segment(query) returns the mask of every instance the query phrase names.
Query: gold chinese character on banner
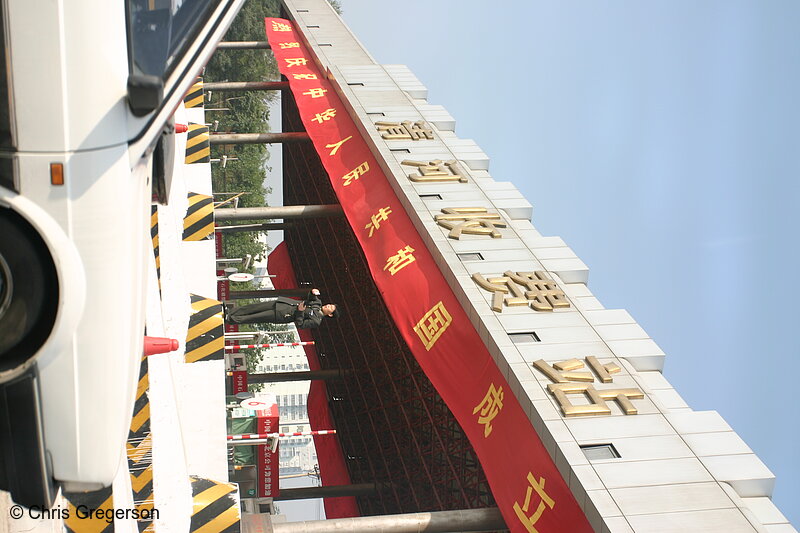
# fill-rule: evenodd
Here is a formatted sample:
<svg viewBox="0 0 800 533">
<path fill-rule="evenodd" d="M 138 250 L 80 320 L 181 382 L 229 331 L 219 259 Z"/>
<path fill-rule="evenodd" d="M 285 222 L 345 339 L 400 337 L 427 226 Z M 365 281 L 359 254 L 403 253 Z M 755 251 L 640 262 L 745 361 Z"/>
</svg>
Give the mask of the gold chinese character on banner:
<svg viewBox="0 0 800 533">
<path fill-rule="evenodd" d="M 538 533 L 538 530 L 534 527 L 547 508 L 551 509 L 555 506 L 555 502 L 545 491 L 545 478 L 541 477 L 537 481 L 532 473 L 528 472 L 527 478 L 529 485 L 527 489 L 523 505 L 521 505 L 516 500 L 513 507 L 516 515 L 522 524 L 529 533 Z M 535 509 L 532 514 L 528 514 L 531 509 L 531 502 L 534 492 L 538 497 L 539 502 L 535 505 Z"/>
<path fill-rule="evenodd" d="M 398 253 L 392 256 L 387 259 L 386 264 L 383 268 L 384 272 L 388 269 L 391 275 L 393 276 L 403 268 L 414 262 L 416 260 L 413 255 L 414 249 L 408 245 L 403 248 L 396 251 Z"/>
<path fill-rule="evenodd" d="M 460 239 L 462 234 L 487 235 L 493 238 L 500 238 L 503 236 L 497 228 L 499 227 L 503 228 L 508 226 L 498 213 L 490 213 L 486 208 L 478 207 L 463 207 L 459 208 L 445 208 L 440 211 L 445 214 L 433 216 L 437 224 L 450 230 L 448 237 L 456 240 Z"/>
<path fill-rule="evenodd" d="M 441 301 L 440 301 L 424 315 L 420 321 L 414 326 L 414 330 L 417 334 L 424 345 L 426 352 L 430 350 L 452 322 L 452 318 Z"/>
<path fill-rule="evenodd" d="M 331 156 L 335 155 L 344 143 L 352 138 L 352 136 L 348 136 L 348 137 L 336 143 L 326 145 L 326 148 L 330 148 L 331 150 L 329 153 L 330 157 Z"/>
<path fill-rule="evenodd" d="M 504 398 L 503 387 L 496 388 L 492 382 L 485 396 L 479 404 L 473 409 L 473 414 L 479 414 L 478 423 L 484 425 L 484 438 L 488 437 L 492 431 L 491 421 L 499 414 L 503 407 L 503 400 Z"/>
<path fill-rule="evenodd" d="M 558 286 L 555 281 L 542 271 L 528 272 L 518 272 L 506 271 L 502 277 L 485 278 L 480 273 L 474 273 L 471 278 L 482 288 L 493 293 L 491 308 L 497 312 L 502 312 L 503 304 L 510 306 L 530 305 L 535 311 L 552 311 L 558 308 L 568 308 L 570 304 L 562 290 Z M 504 296 L 510 292 L 511 296 Z"/>
<path fill-rule="evenodd" d="M 334 108 L 330 108 L 320 113 L 318 113 L 310 120 L 316 121 L 320 124 L 331 119 L 336 116 L 336 111 Z"/>
<path fill-rule="evenodd" d="M 304 95 L 308 95 L 312 98 L 319 98 L 324 96 L 327 91 L 327 89 L 321 88 L 310 88 L 309 91 L 301 93 Z"/>
<path fill-rule="evenodd" d="M 575 359 L 557 362 L 551 365 L 540 359 L 534 362 L 533 366 L 554 382 L 546 387 L 559 403 L 565 417 L 584 416 L 611 415 L 611 410 L 606 401 L 616 401 L 625 415 L 633 415 L 638 414 L 638 410 L 630 400 L 644 398 L 644 394 L 641 390 L 634 388 L 610 389 L 598 389 L 593 386 L 594 376 L 591 372 L 574 372 L 585 367 L 582 361 Z M 585 358 L 589 366 L 603 383 L 609 383 L 613 382 L 612 374 L 620 372 L 620 367 L 614 362 L 602 364 L 595 356 L 589 356 Z M 570 400 L 569 395 L 579 398 L 583 398 L 585 403 L 575 404 Z"/>
<path fill-rule="evenodd" d="M 409 174 L 408 178 L 412 181 L 425 183 L 430 182 L 468 182 L 467 177 L 463 175 L 458 164 L 455 160 L 451 160 L 444 162 L 441 160 L 435 160 L 426 162 L 422 162 L 407 160 L 403 160 L 400 165 L 417 167 L 419 174 Z"/>
<path fill-rule="evenodd" d="M 372 237 L 375 230 L 380 229 L 381 222 L 388 220 L 388 215 L 392 213 L 390 206 L 383 207 L 385 208 L 380 208 L 376 214 L 371 215 L 371 222 L 365 226 L 365 229 L 369 229 L 369 233 L 368 237 Z"/>
<path fill-rule="evenodd" d="M 278 21 L 272 21 L 272 30 L 278 32 L 285 32 L 290 31 L 293 29 L 292 28 L 289 24 L 277 22 Z"/>
<path fill-rule="evenodd" d="M 314 74 L 306 73 L 302 73 L 304 74 L 294 74 L 292 75 L 294 79 L 299 80 L 315 80 L 319 78 Z"/>
<path fill-rule="evenodd" d="M 401 122 L 375 122 L 378 131 L 382 132 L 381 137 L 387 140 L 409 140 L 434 139 L 433 134 L 428 124 L 423 121 L 417 121 L 412 123 L 411 121 L 405 121 Z"/>
<path fill-rule="evenodd" d="M 286 67 L 288 68 L 296 66 L 302 66 L 306 65 L 308 60 L 306 58 L 302 57 L 300 58 L 285 58 L 286 63 Z"/>
<path fill-rule="evenodd" d="M 364 162 L 353 170 L 346 174 L 341 178 L 344 182 L 343 186 L 349 186 L 354 180 L 358 180 L 364 174 L 369 171 L 369 167 L 368 162 Z M 335 153 L 335 149 L 331 154 Z"/>
<path fill-rule="evenodd" d="M 297 48 L 301 47 L 299 42 L 281 42 L 283 43 L 278 43 L 281 49 Z"/>
</svg>

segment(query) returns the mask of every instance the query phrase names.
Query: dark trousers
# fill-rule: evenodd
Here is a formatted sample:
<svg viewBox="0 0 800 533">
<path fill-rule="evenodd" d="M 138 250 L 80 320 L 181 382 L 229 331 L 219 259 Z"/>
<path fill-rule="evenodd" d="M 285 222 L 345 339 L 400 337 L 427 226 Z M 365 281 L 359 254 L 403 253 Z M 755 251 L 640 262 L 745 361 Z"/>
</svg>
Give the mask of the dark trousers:
<svg viewBox="0 0 800 533">
<path fill-rule="evenodd" d="M 227 321 L 231 323 L 240 324 L 265 323 L 285 323 L 277 319 L 275 310 L 277 299 L 238 307 L 227 315 Z"/>
</svg>

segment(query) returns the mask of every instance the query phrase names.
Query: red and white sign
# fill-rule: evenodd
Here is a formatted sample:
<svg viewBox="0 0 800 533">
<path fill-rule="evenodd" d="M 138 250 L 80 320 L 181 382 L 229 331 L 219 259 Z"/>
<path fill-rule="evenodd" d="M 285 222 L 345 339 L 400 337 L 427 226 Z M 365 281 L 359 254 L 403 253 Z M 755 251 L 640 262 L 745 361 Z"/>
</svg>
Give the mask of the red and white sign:
<svg viewBox="0 0 800 533">
<path fill-rule="evenodd" d="M 258 496 L 263 497 L 273 497 L 279 495 L 279 466 L 278 451 L 270 451 L 268 444 L 257 446 L 257 474 Z M 261 395 L 250 400 L 256 400 L 259 404 L 256 408 L 256 429 L 259 434 L 277 433 L 279 428 L 279 412 L 275 396 L 271 395 Z M 242 407 L 253 408 L 245 406 L 247 400 L 241 403 Z"/>
<path fill-rule="evenodd" d="M 232 381 L 233 395 L 241 392 L 245 392 L 248 390 L 247 375 L 247 371 L 232 371 Z"/>
<path fill-rule="evenodd" d="M 481 462 L 496 501 L 509 528 L 519 533 L 592 532 L 592 528 L 514 394 L 446 280 L 362 136 L 325 72 L 320 70 L 311 52 L 305 47 L 303 37 L 287 19 L 266 18 L 266 33 L 280 71 L 288 80 L 303 124 L 327 173 L 348 222 L 360 244 L 373 279 L 392 318 L 421 367 L 463 428 Z M 456 192 L 464 185 L 457 181 L 440 185 Z"/>
</svg>

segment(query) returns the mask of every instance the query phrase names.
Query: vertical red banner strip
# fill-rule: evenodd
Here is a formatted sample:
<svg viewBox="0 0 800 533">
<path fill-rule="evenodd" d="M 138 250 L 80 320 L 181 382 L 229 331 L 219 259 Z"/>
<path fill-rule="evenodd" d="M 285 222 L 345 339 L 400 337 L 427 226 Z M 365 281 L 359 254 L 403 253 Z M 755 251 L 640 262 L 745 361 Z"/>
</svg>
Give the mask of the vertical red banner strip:
<svg viewBox="0 0 800 533">
<path fill-rule="evenodd" d="M 363 250 L 373 278 L 396 325 L 426 374 L 462 426 L 480 459 L 495 498 L 507 524 L 512 531 L 538 533 L 567 531 L 577 533 L 593 531 L 523 410 L 445 279 L 331 84 L 317 67 L 313 57 L 289 20 L 267 18 L 265 22 L 267 36 L 282 74 L 288 78 L 303 123 L 327 172 L 347 218 Z M 459 183 L 447 183 L 443 187 L 458 187 Z"/>
</svg>

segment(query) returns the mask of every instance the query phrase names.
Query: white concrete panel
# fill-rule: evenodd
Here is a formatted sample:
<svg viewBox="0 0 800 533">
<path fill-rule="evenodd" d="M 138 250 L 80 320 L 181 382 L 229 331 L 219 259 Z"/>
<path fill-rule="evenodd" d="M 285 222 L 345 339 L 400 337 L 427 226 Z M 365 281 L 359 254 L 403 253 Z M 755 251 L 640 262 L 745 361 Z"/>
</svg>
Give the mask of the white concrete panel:
<svg viewBox="0 0 800 533">
<path fill-rule="evenodd" d="M 623 324 L 631 324 L 636 322 L 627 311 L 623 309 L 603 309 L 605 310 L 591 311 L 587 311 L 583 313 L 585 317 L 590 324 L 600 326 L 604 325 Z M 577 296 L 591 296 L 590 292 L 586 294 L 575 295 Z"/>
<path fill-rule="evenodd" d="M 545 328 L 584 327 L 588 327 L 586 321 L 580 313 L 574 311 L 570 312 L 562 312 L 552 313 L 539 312 L 516 315 L 507 314 L 503 313 L 498 315 L 500 322 L 508 332 L 539 330 Z"/>
<path fill-rule="evenodd" d="M 726 432 L 717 432 L 693 434 L 685 434 L 683 438 L 696 455 L 700 457 L 706 456 L 747 454 L 752 453 L 752 451 L 738 435 L 732 431 Z"/>
<path fill-rule="evenodd" d="M 595 342 L 601 340 L 594 329 L 588 326 L 579 326 L 577 327 L 562 327 L 542 328 L 536 331 L 542 343 L 564 343 Z"/>
<path fill-rule="evenodd" d="M 575 306 L 577 308 L 582 311 L 593 311 L 605 309 L 597 298 L 593 297 L 581 297 L 579 298 L 575 298 L 571 301 Z M 582 283 L 586 282 L 578 280 Z"/>
<path fill-rule="evenodd" d="M 775 479 L 774 475 L 755 454 L 751 454 L 712 456 L 699 458 L 715 479 L 729 483 L 740 497 L 770 497 L 774 488 Z"/>
<path fill-rule="evenodd" d="M 673 413 L 666 414 L 666 417 L 670 424 L 681 434 L 702 433 L 721 431 L 733 431 L 730 427 L 716 411 L 689 411 L 691 412 Z"/>
<path fill-rule="evenodd" d="M 688 405 L 677 392 L 675 389 L 661 389 L 651 392 L 651 398 L 664 409 L 669 410 L 688 408 Z"/>
<path fill-rule="evenodd" d="M 694 483 L 708 481 L 713 479 L 701 462 L 695 458 L 670 459 L 608 463 L 593 463 L 595 470 L 606 487 L 610 489 L 616 488 L 683 483 Z"/>
<path fill-rule="evenodd" d="M 634 533 L 634 530 L 630 526 L 626 518 L 624 517 L 612 517 L 604 519 L 604 524 L 602 529 L 602 533 Z"/>
<path fill-rule="evenodd" d="M 735 508 L 735 505 L 720 486 L 714 482 L 702 482 L 700 483 L 662 485 L 611 489 L 610 493 L 623 513 L 628 516 L 640 514 L 651 514 L 710 509 Z"/>
<path fill-rule="evenodd" d="M 649 337 L 645 331 L 637 324 L 631 324 L 597 325 L 596 324 L 595 328 L 602 339 L 609 341 L 629 340 L 640 339 L 649 339 Z"/>
<path fill-rule="evenodd" d="M 543 359 L 548 362 L 560 361 L 565 359 L 576 358 L 580 359 L 590 355 L 593 355 L 601 358 L 610 357 L 614 355 L 603 342 L 598 341 L 596 342 L 580 342 L 564 344 L 543 344 L 539 343 L 520 345 L 519 348 L 522 355 L 526 362 L 531 363 L 536 360 Z"/>
<path fill-rule="evenodd" d="M 742 498 L 742 500 L 758 520 L 762 524 L 780 524 L 789 523 L 786 518 L 774 504 L 770 498 L 766 497 L 752 497 L 750 498 Z"/>
<path fill-rule="evenodd" d="M 628 520 L 635 532 L 658 533 L 688 533 L 692 532 L 713 533 L 756 533 L 756 531 L 738 509 L 719 509 L 715 510 L 692 511 L 675 513 L 628 516 Z"/>
<path fill-rule="evenodd" d="M 585 284 L 581 283 L 566 283 L 560 286 L 562 289 L 569 298 L 584 297 L 589 297 L 594 296 L 589 289 Z"/>
<path fill-rule="evenodd" d="M 579 418 L 567 419 L 565 422 L 578 442 L 597 442 L 601 440 L 614 442 L 612 439 L 674 434 L 673 428 L 668 424 L 666 419 L 663 415 L 653 414 L 644 415 Z"/>
<path fill-rule="evenodd" d="M 565 283 L 588 283 L 589 269 L 578 257 L 566 259 L 539 259 L 546 270 L 554 272 L 560 276 Z M 533 254 L 537 255 L 535 249 Z"/>
<path fill-rule="evenodd" d="M 773 524 L 764 526 L 766 533 L 797 533 L 797 531 L 791 524 L 787 523 L 785 524 Z"/>
<path fill-rule="evenodd" d="M 643 386 L 650 390 L 667 389 L 673 388 L 671 385 L 666 379 L 660 371 L 643 371 L 637 373 L 635 377 Z"/>
<path fill-rule="evenodd" d="M 694 457 L 692 451 L 678 435 L 659 435 L 628 438 L 609 439 L 585 442 L 581 440 L 581 444 L 595 444 L 612 443 L 620 455 L 621 458 L 592 460 L 593 464 L 611 463 L 623 461 L 636 461 Z"/>
</svg>

